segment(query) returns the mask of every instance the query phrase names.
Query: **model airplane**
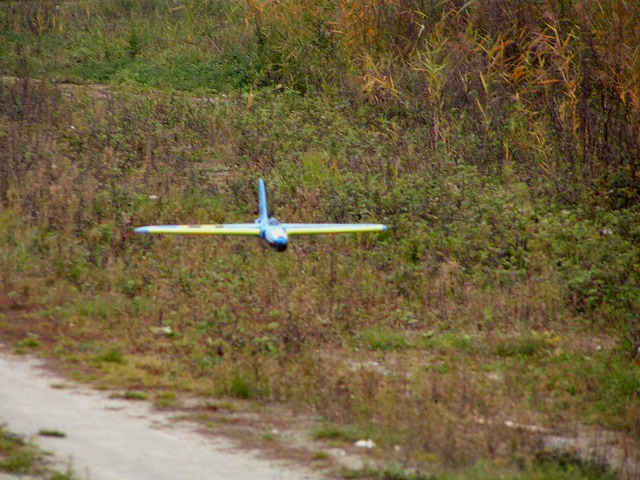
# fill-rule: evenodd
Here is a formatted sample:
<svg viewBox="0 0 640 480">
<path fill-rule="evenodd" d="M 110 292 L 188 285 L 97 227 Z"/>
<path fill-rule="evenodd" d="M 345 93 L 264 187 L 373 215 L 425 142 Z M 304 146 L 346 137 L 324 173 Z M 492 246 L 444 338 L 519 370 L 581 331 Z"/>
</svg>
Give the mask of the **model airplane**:
<svg viewBox="0 0 640 480">
<path fill-rule="evenodd" d="M 259 216 L 254 223 L 236 224 L 190 225 L 169 225 L 145 226 L 134 229 L 136 233 L 151 234 L 209 234 L 232 235 L 244 235 L 257 236 L 273 249 L 279 252 L 283 252 L 288 248 L 288 235 L 319 234 L 331 234 L 387 231 L 387 226 L 380 224 L 315 224 L 281 223 L 273 217 L 269 217 L 267 208 L 266 193 L 263 180 L 259 178 Z"/>
</svg>

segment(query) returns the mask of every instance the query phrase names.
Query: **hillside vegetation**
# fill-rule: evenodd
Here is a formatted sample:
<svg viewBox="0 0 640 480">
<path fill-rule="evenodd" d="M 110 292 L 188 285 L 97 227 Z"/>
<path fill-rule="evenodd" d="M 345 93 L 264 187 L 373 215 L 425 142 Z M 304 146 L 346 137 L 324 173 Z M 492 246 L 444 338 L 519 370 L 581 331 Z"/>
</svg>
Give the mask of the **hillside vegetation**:
<svg viewBox="0 0 640 480">
<path fill-rule="evenodd" d="M 640 5 L 616 0 L 469 1 L 373 0 L 238 1 L 228 0 L 31 0 L 0 3 L 0 295 L 0 334 L 20 351 L 34 350 L 65 360 L 78 377 L 149 392 L 180 391 L 285 403 L 298 412 L 316 414 L 339 438 L 350 438 L 342 426 L 375 440 L 382 455 L 423 472 L 441 472 L 445 478 L 483 478 L 477 467 L 519 478 L 602 478 L 601 466 L 542 455 L 533 436 L 505 425 L 505 420 L 568 432 L 585 425 L 617 432 L 630 442 L 640 441 L 640 42 Z M 251 222 L 257 214 L 257 177 L 265 178 L 271 210 L 281 219 L 298 222 L 381 222 L 391 226 L 385 234 L 295 239 L 286 255 L 262 250 L 255 241 L 235 238 L 138 237 L 131 234 L 135 226 L 163 223 Z M 399 469 L 385 472 L 386 478 L 405 478 Z"/>
</svg>

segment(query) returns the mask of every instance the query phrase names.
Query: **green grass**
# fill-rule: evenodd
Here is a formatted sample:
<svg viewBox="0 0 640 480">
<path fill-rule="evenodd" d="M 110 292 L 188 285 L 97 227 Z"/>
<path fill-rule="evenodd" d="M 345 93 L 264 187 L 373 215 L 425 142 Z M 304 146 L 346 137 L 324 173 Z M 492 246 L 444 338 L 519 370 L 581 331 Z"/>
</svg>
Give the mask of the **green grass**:
<svg viewBox="0 0 640 480">
<path fill-rule="evenodd" d="M 551 345 L 549 341 L 543 338 L 536 336 L 528 336 L 511 340 L 506 340 L 498 343 L 495 348 L 496 354 L 501 357 L 530 357 L 539 355 L 549 351 Z"/>
<path fill-rule="evenodd" d="M 277 434 L 271 431 L 267 432 L 262 432 L 260 435 L 260 439 L 265 442 L 274 442 L 277 438 Z"/>
<path fill-rule="evenodd" d="M 175 406 L 178 399 L 176 392 L 161 392 L 155 396 L 154 401 L 154 405 L 158 408 L 169 408 Z"/>
<path fill-rule="evenodd" d="M 100 352 L 95 355 L 95 360 L 101 363 L 122 364 L 126 361 L 122 352 L 119 348 L 115 347 Z"/>
<path fill-rule="evenodd" d="M 357 345 L 360 345 L 369 350 L 394 351 L 402 350 L 410 346 L 406 338 L 404 332 L 385 331 L 380 329 L 375 330 L 364 330 L 359 332 L 355 340 Z"/>
<path fill-rule="evenodd" d="M 250 383 L 245 377 L 238 375 L 233 378 L 229 387 L 229 394 L 233 397 L 243 399 L 249 399 L 253 397 L 253 390 Z"/>
<path fill-rule="evenodd" d="M 37 433 L 41 436 L 50 437 L 65 438 L 66 434 L 63 432 L 56 429 L 42 429 Z"/>
<path fill-rule="evenodd" d="M 312 432 L 312 438 L 315 440 L 323 440 L 342 443 L 352 443 L 362 438 L 363 438 L 356 429 L 349 427 L 344 427 L 336 425 L 328 424 L 317 429 Z"/>
<path fill-rule="evenodd" d="M 66 472 L 53 471 L 48 465 L 44 453 L 39 451 L 36 447 L 22 438 L 9 432 L 4 426 L 0 426 L 0 472 L 19 477 L 27 476 L 31 478 L 46 480 L 74 480 L 79 478 L 70 470 Z M 54 430 L 41 430 L 40 435 L 61 436 L 65 435 Z"/>
<path fill-rule="evenodd" d="M 242 372 L 237 372 L 232 375 L 227 384 L 222 391 L 225 395 L 242 400 L 256 400 L 268 398 L 269 392 L 268 384 Z"/>
<path fill-rule="evenodd" d="M 506 468 L 498 464 L 484 463 L 454 471 L 436 468 L 428 468 L 417 470 L 403 468 L 401 464 L 395 464 L 383 469 L 367 467 L 357 470 L 343 470 L 343 478 L 358 478 L 382 480 L 464 480 L 468 479 L 483 480 L 492 480 L 497 478 L 507 480 L 613 480 L 617 478 L 613 473 L 603 471 L 600 467 L 562 459 L 541 459 L 522 468 Z"/>
<path fill-rule="evenodd" d="M 435 335 L 431 330 L 422 335 L 416 342 L 418 346 L 444 352 L 458 352 L 462 353 L 467 352 L 473 352 L 474 347 L 473 338 L 468 335 L 452 333 L 444 333 L 440 335 Z"/>
<path fill-rule="evenodd" d="M 28 337 L 21 341 L 17 342 L 14 346 L 14 351 L 21 354 L 29 352 L 34 350 L 41 346 L 41 343 L 39 339 L 34 337 Z"/>
<path fill-rule="evenodd" d="M 141 401 L 146 400 L 148 399 L 148 395 L 143 392 L 131 391 L 126 391 L 122 396 L 123 399 L 130 400 Z"/>
<path fill-rule="evenodd" d="M 26 474 L 35 466 L 36 457 L 33 452 L 26 450 L 12 452 L 7 458 L 0 460 L 0 471 L 2 471 L 13 474 Z"/>
<path fill-rule="evenodd" d="M 55 472 L 46 480 L 78 480 L 79 478 L 77 475 L 72 472 L 63 473 L 59 472 Z"/>
</svg>

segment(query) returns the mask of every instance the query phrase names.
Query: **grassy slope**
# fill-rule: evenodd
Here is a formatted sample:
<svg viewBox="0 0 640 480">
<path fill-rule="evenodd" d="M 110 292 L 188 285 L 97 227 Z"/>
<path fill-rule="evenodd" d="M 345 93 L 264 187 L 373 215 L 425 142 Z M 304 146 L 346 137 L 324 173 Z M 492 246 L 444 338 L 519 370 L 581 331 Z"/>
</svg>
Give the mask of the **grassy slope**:
<svg viewBox="0 0 640 480">
<path fill-rule="evenodd" d="M 443 53 L 452 40 L 434 33 L 408 69 L 381 68 L 383 46 L 355 65 L 352 39 L 304 51 L 306 16 L 297 23 L 268 11 L 261 16 L 239 4 L 190 3 L 171 11 L 161 2 L 112 2 L 35 3 L 32 11 L 12 1 L 3 6 L 0 69 L 22 79 L 1 84 L 0 268 L 5 305 L 0 321 L 4 334 L 22 350 L 35 348 L 93 368 L 92 379 L 137 389 L 179 389 L 205 394 L 282 401 L 375 438 L 385 450 L 400 445 L 409 465 L 463 465 L 483 461 L 520 465 L 522 478 L 545 478 L 544 467 L 530 465 L 536 450 L 527 437 L 509 428 L 488 428 L 477 419 L 512 420 L 563 429 L 581 422 L 619 430 L 637 439 L 640 431 L 637 414 L 640 373 L 630 354 L 638 337 L 637 313 L 640 247 L 637 194 L 622 177 L 602 176 L 563 163 L 562 131 L 557 139 L 531 103 L 505 105 L 513 93 L 500 84 L 496 70 L 472 71 L 473 61 L 442 73 L 437 67 L 454 61 Z M 256 214 L 256 177 L 266 178 L 272 211 L 290 221 L 382 221 L 393 227 L 386 235 L 297 240 L 287 255 L 275 255 L 240 239 L 131 237 L 132 227 L 146 223 L 250 221 Z M 466 104 L 445 95 L 455 78 L 477 79 L 485 93 Z M 113 88 L 77 88 L 33 81 L 30 77 L 112 83 Z M 589 470 L 554 466 L 550 478 L 590 478 Z M 16 328 L 8 308 L 35 306 Z M 290 28 L 279 38 L 268 28 L 279 23 Z M 307 61 L 298 64 L 280 55 L 284 49 Z M 416 83 L 429 91 L 427 105 L 415 87 Z M 615 166 L 602 154 L 602 169 L 612 172 Z"/>
<path fill-rule="evenodd" d="M 46 480 L 73 480 L 79 478 L 70 469 L 65 473 L 55 471 L 51 466 L 51 460 L 46 453 L 39 451 L 35 446 L 21 438 L 8 432 L 4 426 L 0 425 L 0 471 L 4 474 L 3 478 L 23 478 L 26 474 L 30 478 Z"/>
</svg>

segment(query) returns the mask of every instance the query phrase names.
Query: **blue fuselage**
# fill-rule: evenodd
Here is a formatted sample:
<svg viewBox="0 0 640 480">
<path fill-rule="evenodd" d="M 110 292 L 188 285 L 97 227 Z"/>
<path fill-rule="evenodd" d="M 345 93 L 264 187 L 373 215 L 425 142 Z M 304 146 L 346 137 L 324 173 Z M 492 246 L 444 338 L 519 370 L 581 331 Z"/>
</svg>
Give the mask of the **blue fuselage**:
<svg viewBox="0 0 640 480">
<path fill-rule="evenodd" d="M 262 218 L 257 219 L 256 223 L 260 225 L 260 237 L 271 248 L 279 252 L 283 252 L 287 249 L 288 243 L 288 237 L 284 229 L 276 218 L 270 217 L 266 221 Z"/>
<path fill-rule="evenodd" d="M 269 217 L 267 207 L 266 193 L 263 180 L 260 177 L 259 182 L 259 216 L 255 223 L 260 226 L 260 238 L 267 243 L 268 246 L 279 252 L 283 252 L 287 249 L 288 243 L 288 236 L 278 220 L 273 217 Z"/>
</svg>

